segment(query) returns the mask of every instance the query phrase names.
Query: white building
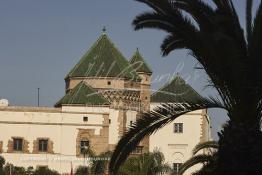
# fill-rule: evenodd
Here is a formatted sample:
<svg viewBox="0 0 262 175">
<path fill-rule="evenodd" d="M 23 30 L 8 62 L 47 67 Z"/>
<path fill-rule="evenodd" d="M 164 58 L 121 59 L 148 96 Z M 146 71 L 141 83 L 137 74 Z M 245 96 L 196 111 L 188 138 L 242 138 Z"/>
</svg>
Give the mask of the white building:
<svg viewBox="0 0 262 175">
<path fill-rule="evenodd" d="M 114 149 L 118 141 L 130 125 L 134 122 L 141 112 L 149 109 L 162 102 L 167 102 L 162 100 L 158 101 L 155 94 L 151 95 L 153 100 L 150 107 L 150 91 L 152 71 L 137 50 L 129 62 L 124 57 L 109 39 L 104 32 L 91 48 L 74 67 L 65 78 L 66 86 L 66 93 L 64 97 L 59 100 L 53 108 L 39 107 L 32 107 L 10 106 L 4 100 L 0 105 L 0 147 L 0 151 L 2 156 L 9 162 L 17 166 L 30 167 L 28 166 L 38 167 L 47 166 L 51 169 L 54 169 L 63 174 L 70 173 L 72 163 L 74 168 L 84 164 L 83 153 L 83 148 L 88 145 L 97 155 Z M 188 114 L 178 119 L 173 123 L 160 130 L 153 136 L 141 142 L 139 149 L 140 153 L 146 152 L 156 147 L 160 148 L 169 163 L 181 163 L 190 157 L 192 148 L 198 143 L 208 140 L 208 132 L 209 125 L 206 110 Z M 183 124 L 183 133 L 174 133 L 174 123 Z"/>
<path fill-rule="evenodd" d="M 207 110 L 200 110 L 191 112 L 181 116 L 158 131 L 154 134 L 150 136 L 150 143 L 149 141 L 150 150 L 159 149 L 164 155 L 167 162 L 178 172 L 180 165 L 192 157 L 192 151 L 195 146 L 199 143 L 204 142 L 210 140 L 210 122 L 209 118 L 207 114 Z M 156 92 L 152 94 L 151 99 L 151 110 L 160 105 L 164 103 L 183 103 L 184 99 L 197 99 L 201 97 L 195 90 L 184 81 L 181 77 L 178 76 L 169 82 L 161 88 Z M 190 174 L 198 170 L 200 166 L 196 166 L 185 172 L 185 175 Z"/>
</svg>

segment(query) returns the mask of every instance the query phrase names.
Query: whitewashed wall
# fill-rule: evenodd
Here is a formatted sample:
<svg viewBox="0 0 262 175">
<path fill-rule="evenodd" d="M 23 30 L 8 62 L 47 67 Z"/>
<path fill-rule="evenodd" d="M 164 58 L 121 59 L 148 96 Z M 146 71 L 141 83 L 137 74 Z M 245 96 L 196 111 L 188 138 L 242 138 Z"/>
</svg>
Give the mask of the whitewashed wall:
<svg viewBox="0 0 262 175">
<path fill-rule="evenodd" d="M 110 121 L 109 130 L 109 144 L 117 144 L 117 143 L 119 139 L 119 131 L 118 133 L 119 127 L 119 123 L 118 119 L 119 115 L 119 111 L 114 109 L 110 109 L 110 113 L 109 118 L 111 122 Z"/>
<path fill-rule="evenodd" d="M 126 128 L 128 128 L 132 125 L 131 124 L 136 122 L 137 115 L 137 111 L 127 111 L 126 114 L 126 118 L 127 116 L 126 121 Z"/>
<path fill-rule="evenodd" d="M 78 165 L 83 165 L 84 161 L 83 159 L 76 158 L 76 140 L 78 132 L 78 129 L 95 129 L 95 134 L 99 135 L 102 128 L 104 119 L 102 116 L 110 111 L 106 108 L 94 108 L 90 109 L 86 108 L 65 108 L 59 112 L 59 110 L 50 112 L 46 111 L 38 112 L 23 112 L 28 110 L 28 108 L 19 109 L 19 111 L 15 111 L 13 106 L 10 111 L 2 110 L 0 108 L 0 139 L 3 143 L 3 155 L 6 161 L 18 166 L 28 167 L 31 166 L 35 167 L 47 165 L 50 169 L 54 169 L 61 173 L 69 173 L 71 169 L 71 161 L 75 169 Z M 46 137 L 53 141 L 53 148 L 54 154 L 32 154 L 33 148 L 33 141 L 40 137 Z M 29 142 L 29 154 L 25 153 L 7 153 L 8 140 L 12 140 L 12 137 L 22 137 Z M 88 116 L 88 122 L 83 121 L 84 116 Z"/>
<path fill-rule="evenodd" d="M 161 129 L 154 134 L 150 136 L 150 151 L 153 151 L 154 149 L 158 149 L 164 154 L 166 162 L 173 166 L 173 163 L 182 163 L 186 161 L 192 157 L 192 151 L 195 146 L 200 142 L 201 134 L 201 125 L 203 120 L 209 120 L 205 113 L 205 110 L 197 110 L 199 111 L 192 112 L 179 117 L 172 122 Z M 174 123 L 183 123 L 183 133 L 174 133 Z M 188 175 L 197 170 L 202 166 L 195 166 L 185 173 L 185 175 Z M 209 132 L 209 127 L 205 127 L 205 132 Z M 156 104 L 152 104 L 151 109 L 155 108 Z M 206 142 L 207 140 L 210 138 L 206 138 Z"/>
</svg>

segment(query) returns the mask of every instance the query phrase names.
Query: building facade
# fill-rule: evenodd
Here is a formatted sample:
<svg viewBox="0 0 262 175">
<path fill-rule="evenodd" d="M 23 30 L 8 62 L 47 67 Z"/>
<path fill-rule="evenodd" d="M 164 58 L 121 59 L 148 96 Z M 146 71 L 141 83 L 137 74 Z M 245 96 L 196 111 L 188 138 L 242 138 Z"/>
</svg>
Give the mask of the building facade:
<svg viewBox="0 0 262 175">
<path fill-rule="evenodd" d="M 89 147 L 97 155 L 101 154 L 108 151 L 113 151 L 117 143 L 121 137 L 136 120 L 140 117 L 142 112 L 147 111 L 164 102 L 178 102 L 177 98 L 172 101 L 166 101 L 167 98 L 159 92 L 151 95 L 151 79 L 152 71 L 141 55 L 137 50 L 129 61 L 124 57 L 104 32 L 89 50 L 65 77 L 65 95 L 57 102 L 53 108 L 41 107 L 31 107 L 11 106 L 4 100 L 0 101 L 0 133 L 0 151 L 2 156 L 9 162 L 17 166 L 30 167 L 48 167 L 64 174 L 69 173 L 73 164 L 74 169 L 79 166 L 85 164 L 83 148 Z M 167 161 L 172 164 L 180 163 L 191 157 L 190 150 L 198 143 L 208 140 L 209 125 L 206 110 L 203 110 L 192 113 L 180 118 L 173 123 L 165 127 L 149 138 L 145 138 L 140 144 L 134 153 L 139 154 L 150 151 L 157 147 L 164 153 Z M 183 133 L 174 133 L 174 127 L 176 123 L 182 124 Z M 175 93 L 175 91 L 171 91 L 167 88 L 170 93 Z M 173 89 L 180 88 L 177 85 Z"/>
</svg>

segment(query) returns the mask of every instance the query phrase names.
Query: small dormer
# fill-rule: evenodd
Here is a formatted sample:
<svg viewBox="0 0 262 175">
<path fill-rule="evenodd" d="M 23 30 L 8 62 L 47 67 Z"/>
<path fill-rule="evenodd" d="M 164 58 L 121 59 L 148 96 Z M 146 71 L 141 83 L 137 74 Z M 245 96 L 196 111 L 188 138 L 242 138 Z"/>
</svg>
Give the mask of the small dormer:
<svg viewBox="0 0 262 175">
<path fill-rule="evenodd" d="M 177 75 L 175 78 L 170 81 L 169 81 L 161 88 L 157 91 L 152 94 L 151 97 L 151 102 L 160 104 L 161 103 L 183 103 L 189 101 L 198 101 L 202 99 L 203 97 L 200 95 L 188 84 L 186 82 L 181 76 Z"/>
<path fill-rule="evenodd" d="M 129 62 L 132 67 L 140 77 L 142 79 L 141 83 L 150 85 L 151 83 L 151 76 L 153 71 L 152 70 L 140 53 L 138 47 L 136 51 L 130 60 Z"/>
<path fill-rule="evenodd" d="M 70 91 L 55 104 L 55 107 L 70 106 L 93 106 L 109 106 L 110 104 L 111 103 L 98 92 L 94 90 L 91 86 L 87 85 L 84 81 L 81 81 L 75 88 Z"/>
</svg>

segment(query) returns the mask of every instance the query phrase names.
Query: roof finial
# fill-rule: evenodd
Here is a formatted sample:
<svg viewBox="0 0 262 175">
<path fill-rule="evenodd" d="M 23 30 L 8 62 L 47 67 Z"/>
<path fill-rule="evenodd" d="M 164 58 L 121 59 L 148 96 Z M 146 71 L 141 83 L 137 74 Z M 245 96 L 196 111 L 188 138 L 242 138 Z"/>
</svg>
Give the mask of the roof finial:
<svg viewBox="0 0 262 175">
<path fill-rule="evenodd" d="M 106 32 L 106 27 L 104 26 L 102 30 L 103 34 L 107 33 Z"/>
</svg>

